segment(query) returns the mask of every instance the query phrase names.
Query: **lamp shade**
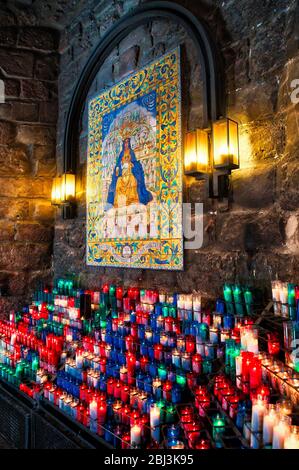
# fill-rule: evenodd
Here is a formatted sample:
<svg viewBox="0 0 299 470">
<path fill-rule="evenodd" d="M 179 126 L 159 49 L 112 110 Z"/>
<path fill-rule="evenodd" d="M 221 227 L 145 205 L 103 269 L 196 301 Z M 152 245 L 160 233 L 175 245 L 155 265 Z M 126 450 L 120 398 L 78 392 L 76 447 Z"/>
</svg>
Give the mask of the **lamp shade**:
<svg viewBox="0 0 299 470">
<path fill-rule="evenodd" d="M 60 205 L 61 201 L 61 177 L 58 176 L 54 178 L 52 185 L 51 201 L 52 205 Z"/>
<path fill-rule="evenodd" d="M 239 146 L 238 123 L 230 119 L 221 119 L 213 123 L 212 131 L 213 147 L 213 152 L 214 168 L 216 169 L 231 170 L 239 168 Z"/>
<path fill-rule="evenodd" d="M 207 131 L 201 129 L 197 129 L 197 130 L 186 133 L 185 144 L 185 174 L 193 176 L 197 176 L 200 174 L 204 174 L 209 172 L 209 136 Z"/>
<path fill-rule="evenodd" d="M 64 203 L 70 202 L 74 201 L 75 197 L 75 175 L 71 173 L 64 173 L 61 178 L 61 202 Z"/>
</svg>

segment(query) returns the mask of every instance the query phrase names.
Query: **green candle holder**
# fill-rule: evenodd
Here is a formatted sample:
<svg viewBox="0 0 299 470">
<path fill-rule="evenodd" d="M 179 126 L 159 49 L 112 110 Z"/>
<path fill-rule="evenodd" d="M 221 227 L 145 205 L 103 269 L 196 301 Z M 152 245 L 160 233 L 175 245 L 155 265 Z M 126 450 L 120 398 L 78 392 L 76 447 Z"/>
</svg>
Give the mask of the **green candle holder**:
<svg viewBox="0 0 299 470">
<path fill-rule="evenodd" d="M 167 406 L 165 411 L 166 419 L 166 424 L 171 424 L 175 423 L 176 411 L 174 405 L 170 404 L 168 405 Z"/>
<path fill-rule="evenodd" d="M 109 295 L 110 297 L 114 297 L 116 292 L 116 286 L 114 285 L 110 285 L 109 290 Z"/>
<path fill-rule="evenodd" d="M 180 387 L 185 388 L 186 386 L 187 381 L 185 373 L 182 371 L 178 371 L 176 375 L 176 382 Z"/>
<path fill-rule="evenodd" d="M 232 286 L 228 284 L 225 284 L 223 290 L 224 300 L 227 302 L 232 303 L 233 301 L 233 299 Z"/>
<path fill-rule="evenodd" d="M 164 424 L 165 422 L 165 417 L 166 401 L 162 399 L 156 403 L 157 405 L 160 409 L 160 420 L 161 424 Z"/>
<path fill-rule="evenodd" d="M 162 313 L 163 317 L 168 317 L 169 315 L 169 309 L 168 305 L 163 305 L 162 308 Z"/>
<path fill-rule="evenodd" d="M 213 425 L 213 439 L 215 440 L 216 446 L 217 447 L 222 447 L 222 445 L 221 438 L 225 431 L 225 420 L 223 417 L 218 414 L 218 415 L 214 417 L 212 421 Z"/>
<path fill-rule="evenodd" d="M 167 369 L 166 365 L 162 363 L 158 367 L 158 375 L 161 380 L 166 380 L 167 378 Z"/>
<path fill-rule="evenodd" d="M 177 311 L 176 307 L 171 306 L 170 308 L 169 306 L 169 316 L 173 317 L 171 318 L 176 318 L 177 316 Z"/>
<path fill-rule="evenodd" d="M 288 305 L 292 307 L 296 307 L 295 286 L 296 287 L 294 284 L 288 284 Z"/>
<path fill-rule="evenodd" d="M 237 315 L 242 316 L 245 314 L 243 304 L 243 293 L 241 288 L 239 285 L 235 285 L 233 288 L 233 296 L 235 304 L 235 307 Z"/>
<path fill-rule="evenodd" d="M 251 290 L 247 287 L 245 287 L 243 292 L 245 301 L 246 311 L 248 315 L 252 315 L 253 313 L 253 294 Z"/>
</svg>

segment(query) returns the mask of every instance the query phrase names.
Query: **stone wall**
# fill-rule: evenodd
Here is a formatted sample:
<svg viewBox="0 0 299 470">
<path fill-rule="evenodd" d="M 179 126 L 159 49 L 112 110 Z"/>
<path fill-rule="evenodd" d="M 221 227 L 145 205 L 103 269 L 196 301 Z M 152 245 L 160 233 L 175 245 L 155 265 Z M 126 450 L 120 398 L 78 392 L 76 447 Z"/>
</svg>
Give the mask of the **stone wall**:
<svg viewBox="0 0 299 470">
<path fill-rule="evenodd" d="M 73 272 L 81 276 L 83 284 L 95 287 L 108 278 L 128 284 L 134 283 L 186 290 L 197 288 L 214 295 L 225 280 L 255 280 L 269 285 L 269 279 L 277 274 L 287 280 L 298 278 L 299 237 L 298 232 L 299 214 L 298 197 L 298 106 L 292 104 L 290 98 L 290 82 L 299 76 L 298 31 L 298 10 L 295 1 L 215 1 L 182 2 L 207 22 L 222 53 L 225 65 L 228 115 L 240 123 L 241 169 L 233 173 L 231 197 L 228 204 L 220 204 L 204 199 L 202 184 L 190 181 L 186 182 L 191 200 L 205 203 L 205 240 L 202 250 L 186 251 L 186 270 L 182 273 L 176 273 L 85 267 L 85 185 L 86 163 L 86 111 L 80 124 L 80 155 L 78 191 L 78 219 L 71 221 L 56 220 L 54 255 L 56 274 Z M 197 64 L 192 45 L 184 32 L 174 22 L 154 21 L 130 34 L 107 59 L 90 91 L 91 94 L 115 83 L 120 77 L 142 66 L 154 57 L 179 44 L 184 44 L 187 52 L 187 62 L 183 74 L 186 78 L 184 87 L 189 98 L 187 121 L 190 128 L 201 123 L 201 83 L 195 79 Z M 90 53 L 108 28 L 122 16 L 141 2 L 131 0 L 110 2 L 88 2 L 88 7 L 78 6 L 76 19 L 66 28 L 62 51 L 59 89 L 61 98 L 58 133 L 58 161 L 62 160 L 62 146 L 65 118 L 76 78 L 83 68 Z"/>
<path fill-rule="evenodd" d="M 227 97 L 227 114 L 240 122 L 241 169 L 233 173 L 231 197 L 227 205 L 205 199 L 202 184 L 186 180 L 191 201 L 205 202 L 205 243 L 201 250 L 186 251 L 186 270 L 181 273 L 89 268 L 85 264 L 85 186 L 86 164 L 86 109 L 78 126 L 79 155 L 77 192 L 78 202 L 78 219 L 64 221 L 57 215 L 55 229 L 54 252 L 54 268 L 57 275 L 72 273 L 79 275 L 86 286 L 98 286 L 105 280 L 187 290 L 197 288 L 214 295 L 225 280 L 256 280 L 267 284 L 277 273 L 286 280 L 299 279 L 298 258 L 299 251 L 298 132 L 298 106 L 290 101 L 290 85 L 293 79 L 299 78 L 298 29 L 299 9 L 295 0 L 175 0 L 189 8 L 206 21 L 223 56 L 225 66 Z M 47 106 L 55 105 L 55 67 L 53 63 L 58 30 L 61 34 L 59 47 L 60 59 L 57 158 L 58 170 L 62 172 L 63 142 L 66 116 L 75 84 L 93 49 L 110 27 L 122 16 L 140 4 L 140 0 L 26 0 L 11 3 L 17 14 L 2 16 L 10 35 L 0 34 L 1 47 L 0 58 L 4 51 L 28 56 L 23 65 L 18 58 L 13 62 L 15 69 L 3 71 L 1 62 L 0 69 L 12 90 L 12 103 L 1 109 L 2 148 L 8 148 L 12 159 L 12 171 L 5 177 L 6 188 L 0 202 L 9 205 L 1 215 L 5 228 L 0 234 L 6 240 L 0 244 L 5 253 L 1 259 L 1 273 L 11 284 L 10 290 L 14 291 L 12 281 L 17 280 L 19 297 L 24 292 L 26 283 L 36 276 L 42 267 L 45 274 L 50 266 L 49 241 L 51 237 L 52 213 L 49 203 L 50 182 L 48 176 L 54 173 L 53 152 L 55 113 L 43 111 L 44 94 L 48 89 Z M 107 60 L 90 90 L 91 94 L 113 84 L 126 74 L 142 66 L 155 57 L 180 44 L 185 48 L 184 84 L 186 120 L 190 129 L 201 122 L 201 87 L 194 49 L 185 32 L 172 22 L 154 21 L 134 32 L 119 45 Z M 50 236 L 35 244 L 31 231 L 40 228 L 42 236 Z M 12 208 L 23 204 L 25 213 L 20 222 Z M 25 102 L 19 111 L 23 115 L 11 114 L 17 102 Z M 54 75 L 45 79 L 45 58 Z M 53 40 L 50 50 L 42 42 L 51 36 Z M 13 161 L 22 161 L 30 161 L 30 167 Z M 33 34 L 43 28 L 44 34 Z M 44 66 L 38 67 L 40 57 Z M 32 116 L 36 108 L 39 115 Z"/>
<path fill-rule="evenodd" d="M 56 171 L 55 147 L 56 143 L 56 129 L 58 101 L 57 86 L 59 59 L 58 52 L 59 32 L 51 28 L 40 26 L 36 15 L 25 6 L 16 7 L 15 2 L 1 2 L 0 13 L 0 79 L 4 81 L 5 89 L 5 103 L 0 105 L 0 286 L 1 290 L 0 303 L 1 312 L 15 306 L 22 305 L 29 297 L 32 289 L 39 280 L 46 279 L 51 275 L 54 216 L 50 200 L 52 178 Z"/>
</svg>

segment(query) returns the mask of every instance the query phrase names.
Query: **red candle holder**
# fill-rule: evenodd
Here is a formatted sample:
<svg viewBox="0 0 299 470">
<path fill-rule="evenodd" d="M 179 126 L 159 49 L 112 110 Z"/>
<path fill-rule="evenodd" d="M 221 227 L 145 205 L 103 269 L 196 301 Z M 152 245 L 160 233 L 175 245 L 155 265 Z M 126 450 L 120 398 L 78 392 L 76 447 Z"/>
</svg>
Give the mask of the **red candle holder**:
<svg viewBox="0 0 299 470">
<path fill-rule="evenodd" d="M 262 377 L 262 371 L 261 364 L 260 360 L 256 359 L 255 359 L 251 362 L 251 366 L 249 372 L 249 379 L 250 389 L 255 389 L 261 385 Z"/>
<path fill-rule="evenodd" d="M 255 398 L 260 399 L 264 401 L 269 401 L 270 395 L 270 389 L 267 385 L 261 384 L 252 394 L 251 399 Z"/>
<path fill-rule="evenodd" d="M 123 298 L 123 288 L 121 287 L 117 287 L 116 290 L 116 299 L 118 300 L 122 300 Z"/>
<path fill-rule="evenodd" d="M 122 423 L 125 425 L 129 425 L 130 423 L 130 415 L 132 411 L 129 405 L 127 403 L 122 409 Z"/>
<path fill-rule="evenodd" d="M 121 395 L 122 385 L 120 381 L 116 381 L 114 384 L 114 396 L 116 399 L 120 399 L 121 397 Z"/>
<path fill-rule="evenodd" d="M 163 357 L 163 346 L 160 344 L 155 344 L 154 347 L 154 359 L 157 361 L 162 361 Z"/>
<path fill-rule="evenodd" d="M 139 410 L 133 410 L 130 415 L 130 425 L 133 426 L 137 421 L 140 417 L 140 413 Z"/>
<path fill-rule="evenodd" d="M 105 294 L 108 294 L 109 292 L 109 284 L 104 284 L 102 288 L 102 292 Z"/>
<path fill-rule="evenodd" d="M 192 335 L 187 335 L 186 338 L 186 352 L 191 354 L 195 353 L 196 347 L 196 341 L 194 336 Z"/>
<path fill-rule="evenodd" d="M 163 398 L 168 401 L 170 402 L 171 401 L 172 391 L 172 382 L 167 380 L 168 381 L 164 382 L 162 387 L 163 393 Z"/>
<path fill-rule="evenodd" d="M 149 358 L 145 356 L 142 356 L 140 359 L 140 365 L 141 369 L 143 372 L 147 372 L 149 368 Z"/>
<path fill-rule="evenodd" d="M 113 378 L 109 378 L 107 381 L 106 385 L 107 387 L 107 394 L 111 396 L 113 396 L 114 392 L 114 384 L 115 382 Z"/>
<path fill-rule="evenodd" d="M 192 390 L 196 387 L 197 383 L 197 375 L 193 372 L 188 372 L 186 376 L 187 380 L 187 384 L 190 390 Z"/>
<path fill-rule="evenodd" d="M 174 319 L 171 317 L 166 317 L 165 320 L 165 332 L 172 332 L 173 330 Z"/>
<path fill-rule="evenodd" d="M 121 448 L 124 449 L 129 449 L 131 448 L 130 441 L 131 443 L 131 438 L 129 433 L 124 433 L 126 434 L 123 434 L 121 442 Z"/>
<path fill-rule="evenodd" d="M 195 443 L 194 448 L 194 449 L 201 450 L 209 450 L 210 448 L 210 442 L 207 440 L 202 439 L 202 440 L 198 441 L 200 442 Z"/>
<path fill-rule="evenodd" d="M 134 375 L 134 373 L 136 365 L 136 356 L 131 352 L 127 352 L 126 355 L 126 363 L 128 371 L 128 379 L 130 379 L 130 376 L 133 375 Z"/>
<path fill-rule="evenodd" d="M 127 385 L 123 385 L 121 389 L 121 400 L 123 403 L 127 403 L 129 402 L 130 392 L 130 387 Z"/>
<path fill-rule="evenodd" d="M 194 354 L 192 358 L 192 368 L 193 372 L 197 374 L 201 374 L 202 372 L 202 361 L 203 363 L 202 356 L 199 354 Z"/>
<path fill-rule="evenodd" d="M 229 415 L 231 419 L 235 419 L 237 414 L 238 408 L 239 398 L 237 395 L 233 395 L 229 397 L 228 398 L 228 403 Z"/>
</svg>

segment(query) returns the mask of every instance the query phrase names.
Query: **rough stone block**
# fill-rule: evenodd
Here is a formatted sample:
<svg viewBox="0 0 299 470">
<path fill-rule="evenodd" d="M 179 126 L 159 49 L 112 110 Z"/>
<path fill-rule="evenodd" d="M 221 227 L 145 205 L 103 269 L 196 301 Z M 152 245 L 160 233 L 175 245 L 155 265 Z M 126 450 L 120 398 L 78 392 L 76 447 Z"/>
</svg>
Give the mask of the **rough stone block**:
<svg viewBox="0 0 299 470">
<path fill-rule="evenodd" d="M 0 242 L 7 241 L 12 241 L 14 238 L 14 224 L 11 222 L 4 220 L 0 220 Z"/>
<path fill-rule="evenodd" d="M 18 45 L 23 47 L 27 47 L 31 49 L 36 49 L 49 51 L 56 50 L 58 47 L 59 39 L 59 35 L 58 31 L 45 28 L 31 27 L 25 27 L 21 32 L 19 38 Z"/>
<path fill-rule="evenodd" d="M 52 81 L 56 81 L 58 77 L 58 57 L 55 55 L 50 55 L 52 56 L 46 57 L 37 58 L 35 62 L 34 74 L 36 78 L 43 80 Z"/>
<path fill-rule="evenodd" d="M 11 122 L 0 121 L 0 145 L 11 145 L 14 140 L 16 132 L 14 124 L 10 123 Z"/>
<path fill-rule="evenodd" d="M 22 97 L 26 99 L 30 99 L 36 101 L 48 101 L 50 98 L 50 88 L 47 82 L 45 82 L 37 80 L 22 80 L 21 84 L 22 92 Z"/>
<path fill-rule="evenodd" d="M 10 120 L 12 116 L 12 104 L 7 102 L 8 103 L 1 103 L 0 106 L 0 119 L 6 120 Z"/>
<path fill-rule="evenodd" d="M 273 204 L 276 196 L 275 191 L 275 168 L 267 165 L 261 165 L 263 166 L 254 167 L 247 169 L 243 169 L 233 172 L 232 179 L 233 196 L 234 206 L 246 208 L 258 209 L 266 207 Z"/>
<path fill-rule="evenodd" d="M 13 102 L 12 105 L 12 118 L 16 121 L 34 122 L 38 121 L 38 105 L 34 103 L 28 103 L 19 101 L 17 102 Z"/>
<path fill-rule="evenodd" d="M 53 127 L 40 126 L 20 125 L 17 130 L 17 142 L 27 145 L 39 145 L 43 146 L 52 145 L 55 143 L 55 128 Z"/>
<path fill-rule="evenodd" d="M 283 210 L 291 211 L 298 210 L 299 204 L 299 194 L 298 189 L 299 173 L 299 169 L 298 164 L 295 160 L 294 162 L 287 162 L 278 167 L 278 177 L 280 192 L 280 205 Z"/>
<path fill-rule="evenodd" d="M 43 226 L 39 224 L 35 223 L 27 224 L 29 223 L 16 224 L 16 231 L 15 240 L 20 242 L 41 243 L 47 243 L 53 241 L 53 235 L 54 231 L 53 227 Z"/>
<path fill-rule="evenodd" d="M 2 26 L 0 32 L 0 45 L 7 46 L 13 46 L 16 44 L 18 32 L 17 28 L 6 26 L 8 27 Z"/>
<path fill-rule="evenodd" d="M 35 161 L 38 160 L 53 160 L 53 158 L 55 158 L 56 149 L 55 151 L 55 146 L 54 144 L 52 145 L 35 145 L 33 149 L 33 158 Z"/>
<path fill-rule="evenodd" d="M 25 220 L 29 218 L 29 204 L 28 200 L 19 200 L 4 198 L 0 198 L 0 219 L 17 220 Z M 1 186 L 7 184 L 6 180 L 4 181 L 0 179 Z"/>
<path fill-rule="evenodd" d="M 52 179 L 41 178 L 19 177 L 12 178 L 6 176 L 4 185 L 0 186 L 0 197 L 7 197 L 30 198 L 50 198 L 51 194 Z"/>
<path fill-rule="evenodd" d="M 119 63 L 119 68 L 118 73 L 120 78 L 121 77 L 135 70 L 136 65 L 137 66 L 139 54 L 140 49 L 139 46 L 134 46 L 129 49 L 121 55 Z"/>
<path fill-rule="evenodd" d="M 39 116 L 40 122 L 45 123 L 56 124 L 58 115 L 58 105 L 56 101 L 51 101 L 53 102 L 41 102 L 39 106 Z"/>
<path fill-rule="evenodd" d="M 48 177 L 52 177 L 56 176 L 56 160 L 54 159 L 51 160 L 49 159 L 45 160 L 39 160 L 36 162 L 35 169 L 35 175 L 39 177 L 44 177 L 42 176 Z"/>
<path fill-rule="evenodd" d="M 30 159 L 25 149 L 21 147 L 16 146 L 4 147 L 0 146 L 0 176 L 10 176 L 14 174 L 17 175 L 24 175 L 30 173 Z"/>
<path fill-rule="evenodd" d="M 56 209 L 52 206 L 50 201 L 41 201 L 33 202 L 33 200 L 30 204 L 30 214 L 33 219 L 41 222 L 48 223 L 52 223 L 54 219 L 54 215 Z"/>
<path fill-rule="evenodd" d="M 1 79 L 4 81 L 5 91 L 5 95 L 6 99 L 11 98 L 16 98 L 20 96 L 21 88 L 21 84 L 20 80 L 14 79 L 10 79 L 2 77 Z"/>
<path fill-rule="evenodd" d="M 34 57 L 32 53 L 26 51 L 10 52 L 8 54 L 6 49 L 0 49 L 0 63 L 2 68 L 6 74 L 19 77 L 33 77 L 33 71 Z"/>
<path fill-rule="evenodd" d="M 40 269 L 42 266 L 46 268 L 50 266 L 51 259 L 50 254 L 51 248 L 49 244 L 28 244 L 18 243 L 9 243 L 0 245 L 0 269 L 13 269 L 17 271 L 20 270 L 31 270 Z"/>
</svg>

